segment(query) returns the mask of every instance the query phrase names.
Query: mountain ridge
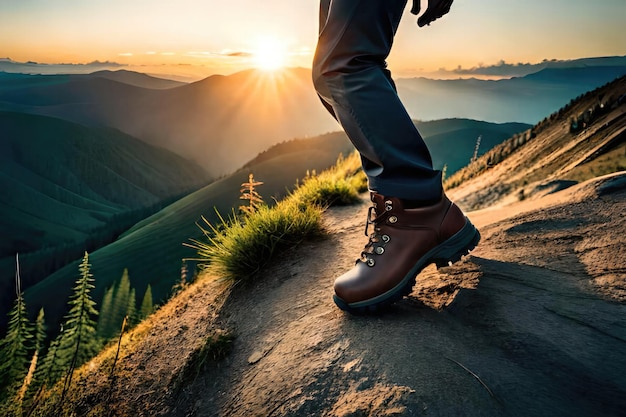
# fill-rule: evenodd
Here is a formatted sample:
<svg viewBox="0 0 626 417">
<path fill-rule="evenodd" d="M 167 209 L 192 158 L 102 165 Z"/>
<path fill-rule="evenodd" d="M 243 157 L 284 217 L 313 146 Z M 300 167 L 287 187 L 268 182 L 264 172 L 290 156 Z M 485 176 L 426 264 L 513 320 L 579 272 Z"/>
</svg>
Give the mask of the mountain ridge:
<svg viewBox="0 0 626 417">
<path fill-rule="evenodd" d="M 196 82 L 162 90 L 145 89 L 97 77 L 38 87 L 10 88 L 0 79 L 0 108 L 45 114 L 85 124 L 111 126 L 154 145 L 164 147 L 198 163 L 214 177 L 232 172 L 273 144 L 296 137 L 313 136 L 338 129 L 337 124 L 320 105 L 312 86 L 310 70 L 301 68 L 270 74 L 255 70 L 249 70 L 227 76 L 212 76 Z M 397 79 L 398 91 L 410 114 L 417 119 L 430 120 L 455 117 L 496 122 L 518 122 L 535 123 L 576 96 L 604 83 L 616 74 L 626 74 L 626 67 L 618 66 L 604 72 L 599 67 L 560 69 L 563 76 L 569 72 L 580 74 L 565 83 L 539 77 L 495 81 L 465 80 L 425 80 Z"/>
<path fill-rule="evenodd" d="M 524 76 L 538 71 L 545 68 L 572 68 L 584 66 L 626 66 L 626 56 L 598 56 L 569 59 L 546 59 L 537 63 L 508 63 L 502 60 L 496 64 L 488 65 L 481 65 L 469 68 L 456 68 L 452 70 L 441 69 L 434 75 L 455 76 L 465 76 L 470 75 L 503 77 Z M 119 70 L 128 71 L 126 66 L 120 63 L 95 61 L 88 64 L 55 64 L 32 62 L 20 62 L 5 58 L 0 58 L 0 72 L 35 74 L 63 74 L 68 73 L 81 74 L 101 70 L 115 71 Z M 183 78 L 188 80 L 188 77 L 180 75 L 171 75 L 170 78 Z M 159 74 L 154 77 L 168 79 L 167 75 Z M 190 82 L 196 82 L 197 78 Z"/>
<path fill-rule="evenodd" d="M 576 178 L 575 171 L 604 154 L 616 148 L 620 149 L 626 147 L 626 112 L 624 96 L 626 92 L 626 75 L 599 88 L 586 93 L 543 120 L 524 135 L 514 137 L 495 147 L 473 163 L 458 172 L 447 181 L 451 194 L 458 202 L 474 209 L 518 199 L 524 199 L 530 197 L 549 183 L 565 183 Z M 463 192 L 452 188 L 457 184 L 465 181 L 469 183 L 464 185 Z M 626 161 L 622 161 L 623 166 L 618 162 L 617 170 L 626 168 Z M 493 175 L 487 175 L 493 170 Z"/>
</svg>

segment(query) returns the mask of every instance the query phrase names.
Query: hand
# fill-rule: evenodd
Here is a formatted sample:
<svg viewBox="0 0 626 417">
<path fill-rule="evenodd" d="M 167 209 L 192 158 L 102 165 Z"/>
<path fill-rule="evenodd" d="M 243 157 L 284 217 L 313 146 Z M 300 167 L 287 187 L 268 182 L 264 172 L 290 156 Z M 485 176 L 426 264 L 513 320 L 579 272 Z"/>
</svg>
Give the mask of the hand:
<svg viewBox="0 0 626 417">
<path fill-rule="evenodd" d="M 420 28 L 431 23 L 435 20 L 439 18 L 448 13 L 453 2 L 453 0 L 428 0 L 428 5 L 425 12 L 418 19 L 417 23 Z M 420 0 L 413 0 L 413 4 L 411 10 L 412 14 L 418 15 L 421 9 Z"/>
</svg>

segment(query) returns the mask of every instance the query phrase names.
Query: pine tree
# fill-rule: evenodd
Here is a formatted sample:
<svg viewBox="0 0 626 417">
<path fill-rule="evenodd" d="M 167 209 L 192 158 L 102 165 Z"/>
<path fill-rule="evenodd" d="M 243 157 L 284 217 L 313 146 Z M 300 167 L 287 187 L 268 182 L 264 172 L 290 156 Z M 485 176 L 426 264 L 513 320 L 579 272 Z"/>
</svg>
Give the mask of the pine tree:
<svg viewBox="0 0 626 417">
<path fill-rule="evenodd" d="M 0 399 L 1 401 L 6 394 L 11 395 L 16 393 L 24 378 L 26 376 L 30 361 L 29 350 L 32 349 L 32 326 L 27 317 L 27 312 L 23 297 L 23 293 L 21 289 L 21 279 L 19 273 L 19 258 L 16 254 L 16 273 L 15 277 L 16 291 L 16 300 L 14 306 L 8 314 L 9 318 L 8 328 L 6 336 L 0 343 L 0 356 L 2 359 L 0 362 L 0 388 L 4 388 L 1 392 Z"/>
<path fill-rule="evenodd" d="M 42 370 L 45 361 L 44 350 L 44 344 L 47 337 L 46 332 L 44 308 L 41 308 L 37 317 L 35 324 L 35 330 L 34 334 L 35 342 L 35 351 L 31 360 L 31 367 L 22 388 L 27 398 L 31 399 L 35 396 L 37 391 L 42 385 Z"/>
<path fill-rule="evenodd" d="M 134 288 L 131 288 L 130 294 L 128 299 L 127 314 L 126 312 L 127 322 L 127 327 L 129 328 L 135 326 L 138 322 L 137 318 L 136 297 L 136 292 Z"/>
<path fill-rule="evenodd" d="M 46 337 L 45 328 L 45 317 L 44 310 L 42 307 L 39 312 L 35 323 L 34 334 L 35 341 L 34 352 L 31 359 L 29 368 L 19 393 L 19 400 L 22 402 L 32 382 L 34 382 L 35 373 L 37 369 Z"/>
<path fill-rule="evenodd" d="M 58 352 L 59 345 L 63 331 L 61 328 L 61 332 L 55 339 L 51 341 L 46 354 L 40 364 L 35 373 L 35 385 L 38 387 L 56 382 L 62 375 L 63 371 L 59 363 Z"/>
<path fill-rule="evenodd" d="M 124 269 L 122 276 L 118 285 L 114 292 L 111 313 L 111 333 L 109 337 L 112 337 L 116 335 L 121 327 L 124 317 L 127 316 L 131 289 L 128 270 Z"/>
<path fill-rule="evenodd" d="M 109 340 L 114 333 L 114 329 L 112 327 L 113 299 L 115 284 L 106 290 L 102 301 L 102 305 L 100 311 L 97 329 L 97 334 L 100 339 L 105 342 Z"/>
<path fill-rule="evenodd" d="M 40 351 L 43 349 L 45 340 L 47 337 L 46 332 L 45 319 L 45 315 L 43 307 L 39 311 L 35 324 L 35 331 L 34 335 L 35 339 L 35 350 Z"/>
<path fill-rule="evenodd" d="M 66 382 L 66 388 L 71 382 L 71 377 L 73 370 L 94 356 L 99 351 L 99 344 L 96 334 L 96 323 L 92 316 L 98 315 L 95 304 L 91 297 L 90 293 L 94 286 L 87 252 L 86 251 L 83 260 L 79 266 L 80 276 L 77 280 L 68 304 L 70 309 L 65 318 L 63 331 L 60 338 L 57 355 L 61 367 L 69 377 L 69 382 Z"/>
<path fill-rule="evenodd" d="M 134 325 L 137 321 L 137 307 L 135 290 L 131 288 L 128 270 L 125 268 L 119 282 L 113 284 L 113 286 L 106 291 L 103 299 L 99 317 L 97 334 L 101 340 L 105 342 L 116 336 L 119 332 L 124 317 L 128 316 L 128 325 Z"/>
<path fill-rule="evenodd" d="M 153 312 L 154 308 L 153 303 L 151 285 L 150 287 L 149 283 L 144 294 L 139 313 L 140 320 L 142 320 L 149 316 Z"/>
</svg>

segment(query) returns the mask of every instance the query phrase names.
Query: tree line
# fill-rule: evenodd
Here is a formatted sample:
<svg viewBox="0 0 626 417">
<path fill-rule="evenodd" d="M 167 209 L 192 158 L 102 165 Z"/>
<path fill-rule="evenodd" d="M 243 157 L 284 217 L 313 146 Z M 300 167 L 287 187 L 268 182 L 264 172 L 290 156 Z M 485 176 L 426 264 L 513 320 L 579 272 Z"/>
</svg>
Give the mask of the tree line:
<svg viewBox="0 0 626 417">
<path fill-rule="evenodd" d="M 21 286 L 19 259 L 16 255 L 16 273 L 15 277 L 16 297 L 14 305 L 8 314 L 9 320 L 6 336 L 0 342 L 0 411 L 4 411 L 6 415 L 27 416 L 47 390 L 59 381 L 63 381 L 63 391 L 59 403 L 62 404 L 64 396 L 70 386 L 74 370 L 92 358 L 111 340 L 120 334 L 123 326 L 132 327 L 151 314 L 154 310 L 151 288 L 149 284 L 138 307 L 135 289 L 131 287 L 128 271 L 124 270 L 121 278 L 105 291 L 100 312 L 97 308 L 91 294 L 95 281 L 90 271 L 89 256 L 86 251 L 79 266 L 79 274 L 68 302 L 68 311 L 64 318 L 58 335 L 46 344 L 47 338 L 44 309 L 40 310 L 34 323 L 29 320 Z"/>
<path fill-rule="evenodd" d="M 17 252 L 22 253 L 22 257 L 25 261 L 22 270 L 24 277 L 22 284 L 25 288 L 29 288 L 75 260 L 80 258 L 85 250 L 90 253 L 115 241 L 122 234 L 140 221 L 149 217 L 187 194 L 181 193 L 148 206 L 116 213 L 108 217 L 104 216 L 101 218 L 103 225 L 88 230 L 88 237 L 77 241 L 57 243 L 52 246 L 45 246 L 34 250 L 28 245 L 18 245 L 12 248 Z M 10 279 L 8 274 L 0 273 L 0 279 Z M 4 323 L 0 318 L 0 332 L 3 327 Z M 3 257 L 9 255 L 5 253 L 0 255 Z"/>
</svg>

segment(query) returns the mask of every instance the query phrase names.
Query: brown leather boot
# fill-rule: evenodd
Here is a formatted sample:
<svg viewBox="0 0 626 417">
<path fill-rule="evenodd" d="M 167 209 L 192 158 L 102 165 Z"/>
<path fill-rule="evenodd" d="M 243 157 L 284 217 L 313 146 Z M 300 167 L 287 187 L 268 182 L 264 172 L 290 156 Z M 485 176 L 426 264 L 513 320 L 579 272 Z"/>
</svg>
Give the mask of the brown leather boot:
<svg viewBox="0 0 626 417">
<path fill-rule="evenodd" d="M 340 309 L 354 313 L 362 313 L 375 310 L 400 299 L 411 292 L 416 277 L 427 265 L 434 263 L 439 267 L 446 266 L 459 260 L 477 245 L 480 240 L 480 234 L 459 208 L 444 195 L 439 203 L 431 206 L 405 210 L 400 199 L 372 193 L 371 198 L 374 204 L 369 210 L 365 233 L 367 235 L 371 224 L 374 228 L 369 235 L 369 241 L 353 269 L 336 279 L 334 286 L 334 301 Z"/>
</svg>

